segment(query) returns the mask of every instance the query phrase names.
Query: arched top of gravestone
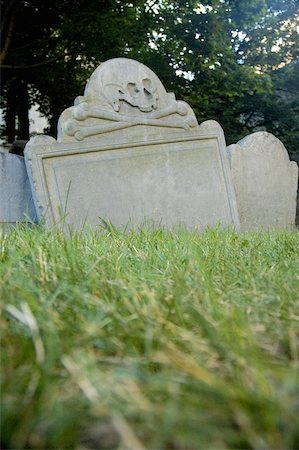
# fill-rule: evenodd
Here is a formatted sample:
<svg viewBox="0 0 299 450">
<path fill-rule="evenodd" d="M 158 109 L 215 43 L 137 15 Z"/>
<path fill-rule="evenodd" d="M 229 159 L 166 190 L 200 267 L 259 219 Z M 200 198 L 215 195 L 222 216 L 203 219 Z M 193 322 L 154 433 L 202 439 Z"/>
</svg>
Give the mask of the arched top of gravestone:
<svg viewBox="0 0 299 450">
<path fill-rule="evenodd" d="M 229 146 L 227 150 L 230 159 L 231 173 L 236 192 L 239 215 L 242 229 L 249 230 L 280 228 L 294 228 L 295 223 L 298 170 L 296 163 L 290 161 L 288 153 L 282 142 L 269 132 L 261 131 L 248 135 L 237 143 Z"/>
<path fill-rule="evenodd" d="M 250 152 L 254 152 L 258 154 L 264 153 L 266 156 L 278 158 L 287 165 L 290 164 L 290 159 L 287 150 L 281 141 L 271 133 L 264 131 L 259 131 L 246 136 L 238 141 L 238 145 L 243 151 Z M 290 165 L 293 166 L 293 164 Z"/>
<path fill-rule="evenodd" d="M 126 58 L 114 58 L 103 63 L 93 72 L 85 88 L 84 97 L 91 97 L 97 100 L 101 100 L 106 106 L 111 107 L 115 111 L 125 110 L 126 103 L 136 108 L 135 113 L 142 112 L 150 112 L 158 108 L 165 107 L 170 101 L 174 99 L 174 94 L 167 93 L 162 83 L 154 72 L 146 66 L 138 61 Z"/>
<path fill-rule="evenodd" d="M 93 72 L 85 88 L 84 95 L 76 98 L 74 106 L 64 111 L 59 119 L 58 130 L 58 142 L 77 141 L 88 139 L 98 139 L 101 135 L 114 132 L 118 134 L 119 130 L 143 127 L 144 131 L 156 129 L 191 130 L 198 127 L 197 121 L 193 111 L 189 105 L 182 101 L 177 101 L 173 93 L 167 93 L 162 83 L 153 71 L 140 62 L 125 58 L 114 58 L 103 63 Z"/>
</svg>

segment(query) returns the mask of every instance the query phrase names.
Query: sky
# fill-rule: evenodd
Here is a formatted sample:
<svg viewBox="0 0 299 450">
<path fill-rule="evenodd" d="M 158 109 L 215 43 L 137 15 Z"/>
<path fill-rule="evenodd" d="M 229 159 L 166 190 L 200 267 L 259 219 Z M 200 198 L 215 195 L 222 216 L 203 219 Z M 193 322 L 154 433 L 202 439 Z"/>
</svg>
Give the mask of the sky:
<svg viewBox="0 0 299 450">
<path fill-rule="evenodd" d="M 30 131 L 30 135 L 35 134 L 42 134 L 44 133 L 44 129 L 48 126 L 48 122 L 46 118 L 41 116 L 41 115 L 38 110 L 39 106 L 36 104 L 31 107 L 29 111 Z M 0 124 L 3 125 L 4 123 L 3 111 L 0 107 Z M 0 144 L 4 144 L 4 140 L 0 139 Z"/>
</svg>

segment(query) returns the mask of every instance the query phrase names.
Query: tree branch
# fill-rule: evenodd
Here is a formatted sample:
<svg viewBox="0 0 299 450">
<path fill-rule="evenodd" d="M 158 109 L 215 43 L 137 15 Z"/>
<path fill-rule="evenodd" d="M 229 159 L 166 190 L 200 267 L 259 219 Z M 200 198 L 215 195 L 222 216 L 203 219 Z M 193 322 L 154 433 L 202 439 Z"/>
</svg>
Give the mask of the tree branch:
<svg viewBox="0 0 299 450">
<path fill-rule="evenodd" d="M 4 44 L 3 48 L 0 54 L 0 66 L 3 61 L 4 61 L 6 57 L 11 43 L 14 26 L 15 23 L 14 16 L 12 15 L 9 22 L 7 34 Z"/>
<path fill-rule="evenodd" d="M 4 12 L 2 11 L 1 31 L 1 36 L 3 32 L 5 27 L 5 24 L 7 20 L 7 16 L 8 16 L 16 1 L 17 0 L 10 0 L 10 1 L 5 10 L 4 11 Z"/>
<path fill-rule="evenodd" d="M 249 114 L 249 115 L 245 121 L 244 125 L 246 128 L 248 124 L 253 116 L 255 112 L 256 111 L 251 111 Z"/>
<path fill-rule="evenodd" d="M 152 0 L 154 1 L 150 4 L 148 4 L 148 6 L 152 11 L 153 9 L 153 8 L 158 2 L 158 0 Z"/>
<path fill-rule="evenodd" d="M 50 59 L 52 60 L 44 61 L 42 62 L 29 65 L 6 65 L 0 64 L 0 69 L 17 70 L 32 69 L 40 67 L 51 64 L 55 62 L 61 58 L 61 56 L 57 56 L 57 57 Z"/>
<path fill-rule="evenodd" d="M 288 88 L 290 89 L 278 88 L 278 87 L 274 89 L 277 91 L 281 91 L 285 92 L 289 94 L 294 94 L 292 93 L 298 94 L 298 89 L 294 88 L 296 89 L 292 89 Z"/>
</svg>

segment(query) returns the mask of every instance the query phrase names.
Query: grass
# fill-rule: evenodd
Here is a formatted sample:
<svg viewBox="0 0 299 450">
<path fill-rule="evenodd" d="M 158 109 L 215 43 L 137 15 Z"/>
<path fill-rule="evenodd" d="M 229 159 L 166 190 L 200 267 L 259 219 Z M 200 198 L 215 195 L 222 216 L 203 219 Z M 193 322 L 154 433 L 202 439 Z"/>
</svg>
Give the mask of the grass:
<svg viewBox="0 0 299 450">
<path fill-rule="evenodd" d="M 168 449 L 220 449 L 225 448 L 284 449 L 299 448 L 299 232 L 282 232 L 238 234 L 230 230 L 210 229 L 200 234 L 185 231 L 145 230 L 123 234 L 111 228 L 84 235 L 76 234 L 66 238 L 57 231 L 46 231 L 40 226 L 33 228 L 20 227 L 0 236 L 0 281 L 2 346 L 1 359 L 2 447 L 17 449 Z"/>
</svg>

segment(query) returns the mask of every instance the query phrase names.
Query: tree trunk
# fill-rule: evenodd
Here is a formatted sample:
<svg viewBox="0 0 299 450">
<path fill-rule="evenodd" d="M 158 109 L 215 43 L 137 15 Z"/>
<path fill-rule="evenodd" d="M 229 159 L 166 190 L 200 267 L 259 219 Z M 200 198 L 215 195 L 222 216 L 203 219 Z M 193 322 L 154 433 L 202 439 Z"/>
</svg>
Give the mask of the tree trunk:
<svg viewBox="0 0 299 450">
<path fill-rule="evenodd" d="M 25 140 L 29 140 L 29 107 L 30 109 L 29 101 L 28 88 L 27 84 L 24 80 L 20 80 L 18 87 L 18 100 L 17 105 L 18 127 L 18 139 Z"/>
<path fill-rule="evenodd" d="M 8 143 L 12 143 L 15 139 L 16 135 L 16 98 L 14 86 L 10 84 L 8 88 L 7 89 L 6 100 L 5 117 L 6 131 L 7 139 Z"/>
<path fill-rule="evenodd" d="M 6 97 L 5 118 L 6 132 L 8 143 L 13 143 L 14 139 L 29 140 L 29 107 L 30 109 L 28 90 L 27 82 L 25 80 L 14 77 L 7 86 Z"/>
</svg>

